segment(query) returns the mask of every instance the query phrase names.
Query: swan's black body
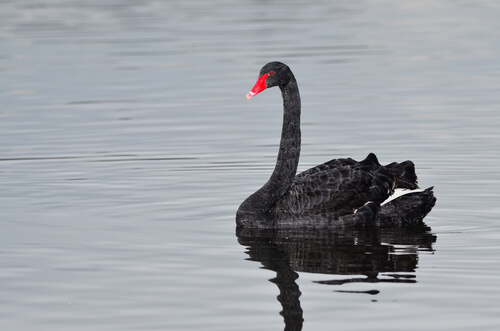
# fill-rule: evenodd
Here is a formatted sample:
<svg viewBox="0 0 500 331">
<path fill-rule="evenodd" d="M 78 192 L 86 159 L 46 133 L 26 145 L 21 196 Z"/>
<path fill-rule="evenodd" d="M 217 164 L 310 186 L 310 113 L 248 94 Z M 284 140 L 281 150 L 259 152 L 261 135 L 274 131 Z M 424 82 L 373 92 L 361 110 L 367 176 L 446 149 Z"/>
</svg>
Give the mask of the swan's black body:
<svg viewBox="0 0 500 331">
<path fill-rule="evenodd" d="M 369 154 L 365 160 L 359 162 L 351 159 L 335 159 L 315 167 L 296 175 L 299 160 L 301 143 L 300 122 L 301 105 L 298 87 L 294 75 L 285 63 L 271 62 L 261 69 L 259 80 L 252 91 L 247 95 L 248 99 L 268 87 L 279 86 L 281 90 L 284 104 L 284 115 L 281 140 L 276 166 L 268 182 L 260 189 L 245 200 L 238 209 L 236 220 L 238 227 L 253 228 L 334 228 L 347 225 L 379 225 L 394 224 L 401 225 L 421 221 L 434 205 L 435 199 L 431 188 L 423 191 L 405 195 L 381 206 L 384 201 L 398 188 L 414 189 L 418 188 L 413 162 L 392 163 L 386 166 L 381 166 L 374 154 Z"/>
</svg>

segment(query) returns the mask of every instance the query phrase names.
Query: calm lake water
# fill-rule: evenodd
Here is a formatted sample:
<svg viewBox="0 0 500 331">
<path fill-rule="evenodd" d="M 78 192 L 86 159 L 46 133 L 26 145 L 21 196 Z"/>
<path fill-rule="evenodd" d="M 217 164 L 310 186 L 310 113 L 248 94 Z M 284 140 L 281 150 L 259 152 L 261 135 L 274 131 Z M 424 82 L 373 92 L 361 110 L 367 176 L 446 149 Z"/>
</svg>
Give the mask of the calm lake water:
<svg viewBox="0 0 500 331">
<path fill-rule="evenodd" d="M 99 1 L 3 1 L 0 5 L 0 324 L 1 330 L 350 330 L 500 330 L 500 108 L 500 4 L 496 1 L 287 1 Z M 265 182 L 273 169 L 281 127 L 281 95 L 275 88 L 249 101 L 244 100 L 262 65 L 275 59 L 292 67 L 301 89 L 303 108 L 303 151 L 299 171 L 336 157 L 364 158 L 371 151 L 383 162 L 414 160 L 422 187 L 434 186 L 438 204 L 425 220 L 428 228 L 412 231 L 343 232 L 312 236 L 303 233 L 278 234 L 273 238 L 236 237 L 234 215 L 241 201 Z"/>
</svg>

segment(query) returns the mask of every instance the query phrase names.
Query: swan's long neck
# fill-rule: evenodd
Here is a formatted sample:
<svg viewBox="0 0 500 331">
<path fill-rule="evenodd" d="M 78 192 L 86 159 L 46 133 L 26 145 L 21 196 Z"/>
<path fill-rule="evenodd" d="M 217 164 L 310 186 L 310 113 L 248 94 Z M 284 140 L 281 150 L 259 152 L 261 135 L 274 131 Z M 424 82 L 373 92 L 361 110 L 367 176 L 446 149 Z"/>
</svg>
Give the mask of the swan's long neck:
<svg viewBox="0 0 500 331">
<path fill-rule="evenodd" d="M 297 83 L 293 75 L 289 83 L 281 88 L 283 100 L 284 111 L 280 147 L 275 168 L 269 180 L 263 188 L 268 188 L 274 203 L 284 195 L 291 187 L 295 178 L 299 161 L 301 144 L 300 118 L 301 112 L 301 102 Z"/>
<path fill-rule="evenodd" d="M 265 221 L 269 218 L 273 208 L 277 201 L 287 193 L 293 184 L 297 170 L 300 153 L 301 140 L 300 123 L 301 103 L 297 83 L 293 75 L 286 86 L 280 87 L 282 92 L 284 111 L 283 124 L 279 151 L 275 168 L 267 183 L 260 189 L 245 200 L 240 207 L 237 214 L 237 219 L 244 219 L 245 216 L 252 215 L 259 221 Z"/>
</svg>

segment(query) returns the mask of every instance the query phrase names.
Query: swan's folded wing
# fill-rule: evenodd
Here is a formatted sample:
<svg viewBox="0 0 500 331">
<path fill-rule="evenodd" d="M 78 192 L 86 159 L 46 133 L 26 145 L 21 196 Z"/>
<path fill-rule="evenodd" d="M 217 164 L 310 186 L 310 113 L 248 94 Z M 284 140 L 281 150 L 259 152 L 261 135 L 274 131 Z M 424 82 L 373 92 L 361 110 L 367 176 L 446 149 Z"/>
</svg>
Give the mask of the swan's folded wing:
<svg viewBox="0 0 500 331">
<path fill-rule="evenodd" d="M 297 214 L 309 215 L 327 212 L 339 216 L 351 214 L 366 203 L 370 201 L 381 203 L 391 194 L 393 188 L 394 176 L 382 166 L 378 162 L 374 155 L 370 154 L 365 160 L 358 162 L 351 159 L 338 159 L 330 161 L 310 169 L 296 176 L 295 182 L 290 190 L 276 205 L 277 209 Z"/>
</svg>

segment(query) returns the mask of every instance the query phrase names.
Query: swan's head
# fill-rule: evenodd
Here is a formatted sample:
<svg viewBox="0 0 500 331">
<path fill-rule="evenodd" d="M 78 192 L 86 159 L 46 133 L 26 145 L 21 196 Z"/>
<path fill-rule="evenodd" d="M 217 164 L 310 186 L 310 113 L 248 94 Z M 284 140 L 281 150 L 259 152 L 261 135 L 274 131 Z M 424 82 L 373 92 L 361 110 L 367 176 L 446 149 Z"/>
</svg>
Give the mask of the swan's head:
<svg viewBox="0 0 500 331">
<path fill-rule="evenodd" d="M 288 66 L 283 63 L 279 62 L 270 62 L 263 67 L 260 71 L 258 80 L 250 92 L 246 94 L 247 100 L 251 98 L 257 94 L 268 88 L 276 86 L 282 86 L 286 85 L 289 81 L 292 75 L 291 71 Z"/>
</svg>

